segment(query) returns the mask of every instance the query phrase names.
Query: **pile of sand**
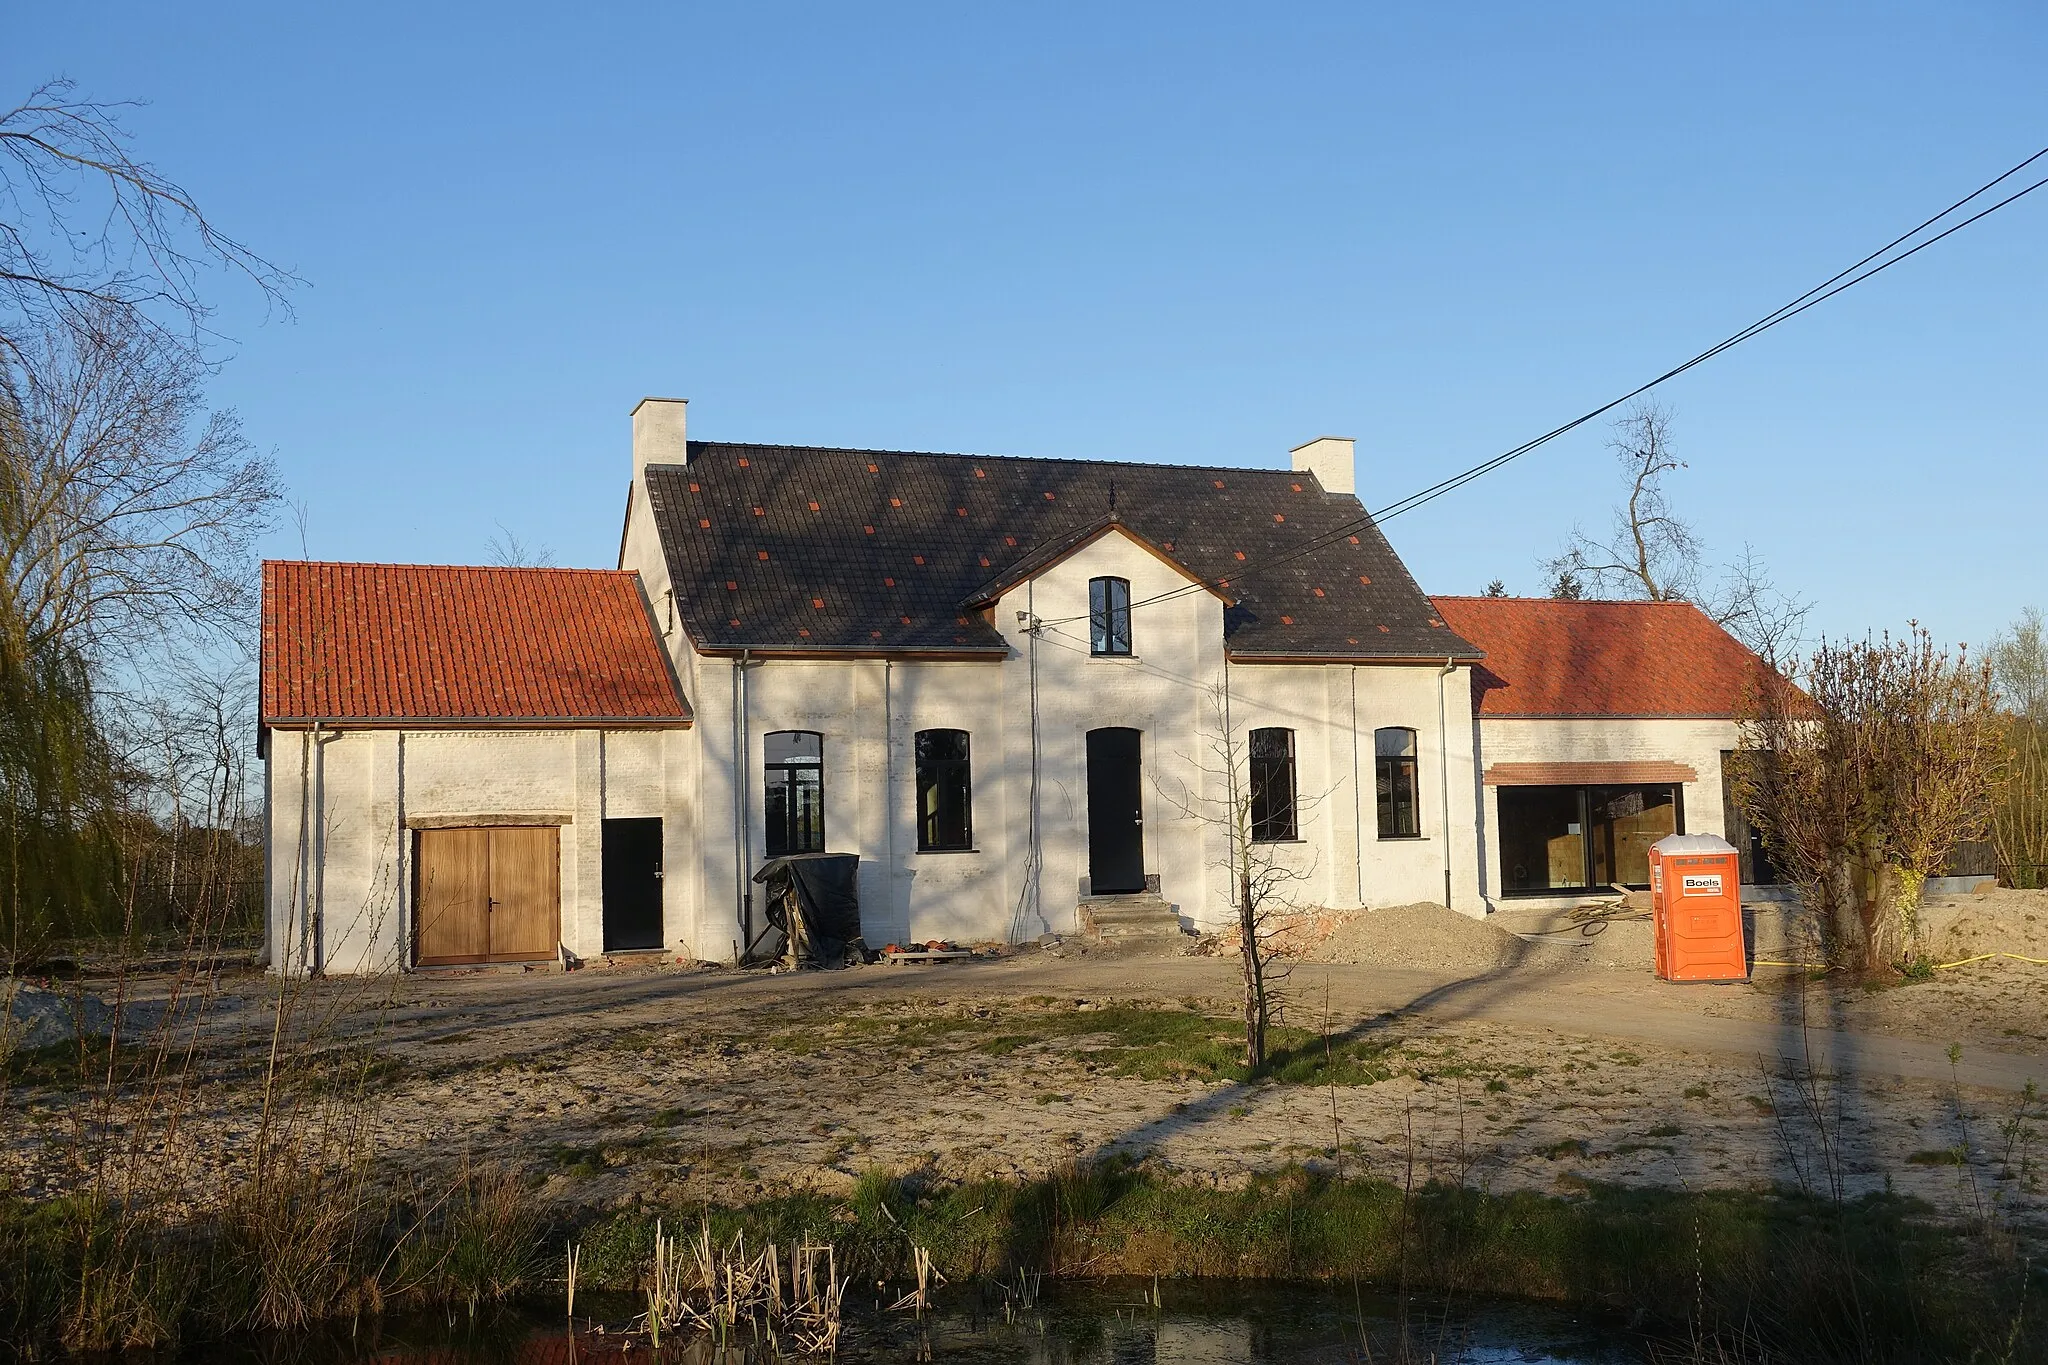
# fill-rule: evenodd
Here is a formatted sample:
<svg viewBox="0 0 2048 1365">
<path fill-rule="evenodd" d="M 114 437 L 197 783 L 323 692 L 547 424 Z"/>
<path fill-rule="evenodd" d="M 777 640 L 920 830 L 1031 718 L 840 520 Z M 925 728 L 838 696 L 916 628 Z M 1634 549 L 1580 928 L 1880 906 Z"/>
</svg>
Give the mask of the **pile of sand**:
<svg viewBox="0 0 2048 1365">
<path fill-rule="evenodd" d="M 1440 971 L 1483 971 L 1516 965 L 1528 955 L 1528 946 L 1516 936 L 1492 924 L 1429 902 L 1355 911 L 1325 911 L 1294 917 L 1280 927 L 1275 939 L 1276 952 L 1298 961 L 1370 965 Z"/>
<path fill-rule="evenodd" d="M 2048 960 L 2048 891 L 1988 887 L 1980 892 L 1959 895 L 1930 897 L 1922 906 L 1920 918 L 1928 953 L 1936 962 L 1949 962 L 1997 951 Z"/>
</svg>

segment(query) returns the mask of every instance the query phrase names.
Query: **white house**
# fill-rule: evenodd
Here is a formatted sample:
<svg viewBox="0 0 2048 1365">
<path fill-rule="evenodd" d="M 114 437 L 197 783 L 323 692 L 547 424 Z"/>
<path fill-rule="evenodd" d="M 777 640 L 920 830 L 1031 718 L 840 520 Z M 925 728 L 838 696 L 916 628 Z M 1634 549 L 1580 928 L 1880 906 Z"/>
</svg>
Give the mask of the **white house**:
<svg viewBox="0 0 2048 1365">
<path fill-rule="evenodd" d="M 263 727 L 269 774 L 270 959 L 279 969 L 355 970 L 660 949 L 731 961 L 765 924 L 752 876 L 769 857 L 812 850 L 858 854 L 862 925 L 868 941 L 1029 939 L 1109 906 L 1213 928 L 1231 920 L 1223 735 L 1249 788 L 1256 835 L 1300 873 L 1295 898 L 1337 909 L 1436 900 L 1475 915 L 1506 894 L 1574 894 L 1631 876 L 1639 834 L 1660 825 L 1720 832 L 1718 754 L 1731 745 L 1733 702 L 1712 717 L 1558 711 L 1492 601 L 1426 598 L 1355 497 L 1352 442 L 1323 437 L 1293 451 L 1292 469 L 1208 468 L 690 442 L 681 400 L 646 399 L 633 412 L 633 461 L 618 572 L 288 564 L 265 566 Z M 1527 630 L 1583 633 L 1634 604 L 1574 604 L 1581 617 L 1547 617 L 1528 602 Z M 1582 880 L 1571 882 L 1557 840 L 1579 837 Z M 1487 635 L 1515 659 L 1503 689 Z M 1599 671 L 1601 650 L 1558 666 Z"/>
</svg>

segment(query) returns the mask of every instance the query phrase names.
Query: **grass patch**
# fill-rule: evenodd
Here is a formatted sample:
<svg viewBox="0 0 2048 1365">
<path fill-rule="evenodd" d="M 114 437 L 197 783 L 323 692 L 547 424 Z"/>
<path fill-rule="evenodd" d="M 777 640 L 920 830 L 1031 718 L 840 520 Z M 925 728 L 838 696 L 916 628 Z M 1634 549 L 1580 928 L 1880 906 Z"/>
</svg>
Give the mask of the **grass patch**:
<svg viewBox="0 0 2048 1365">
<path fill-rule="evenodd" d="M 1960 1147 L 1922 1150 L 1909 1154 L 1906 1159 L 1907 1163 L 1912 1165 L 1934 1167 L 1959 1167 L 1966 1164 L 1966 1155 Z"/>
</svg>

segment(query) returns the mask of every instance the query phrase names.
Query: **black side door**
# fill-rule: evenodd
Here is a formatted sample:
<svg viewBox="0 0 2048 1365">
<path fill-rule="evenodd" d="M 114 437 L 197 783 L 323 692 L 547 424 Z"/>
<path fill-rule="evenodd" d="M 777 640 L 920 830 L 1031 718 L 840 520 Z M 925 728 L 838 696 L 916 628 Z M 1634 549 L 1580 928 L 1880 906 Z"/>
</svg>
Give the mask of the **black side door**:
<svg viewBox="0 0 2048 1365">
<path fill-rule="evenodd" d="M 1140 771 L 1140 731 L 1127 728 L 1104 728 L 1087 733 L 1087 782 L 1090 890 L 1094 894 L 1118 894 L 1144 891 L 1145 883 Z"/>
<path fill-rule="evenodd" d="M 602 826 L 602 880 L 604 948 L 607 952 L 662 948 L 662 821 L 658 818 L 604 819 Z"/>
</svg>

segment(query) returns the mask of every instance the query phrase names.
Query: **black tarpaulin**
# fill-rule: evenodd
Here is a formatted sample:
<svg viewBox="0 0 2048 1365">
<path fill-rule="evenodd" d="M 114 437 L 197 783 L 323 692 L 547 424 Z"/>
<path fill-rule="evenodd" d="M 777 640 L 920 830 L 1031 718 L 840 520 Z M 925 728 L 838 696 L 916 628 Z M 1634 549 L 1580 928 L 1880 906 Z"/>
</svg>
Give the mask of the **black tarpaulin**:
<svg viewBox="0 0 2048 1365">
<path fill-rule="evenodd" d="M 762 866 L 752 880 L 767 887 L 767 925 L 749 948 L 745 959 L 757 963 L 788 957 L 800 966 L 838 967 L 847 963 L 849 945 L 858 951 L 862 946 L 857 885 L 858 856 L 853 854 L 813 853 L 774 858 Z"/>
</svg>

